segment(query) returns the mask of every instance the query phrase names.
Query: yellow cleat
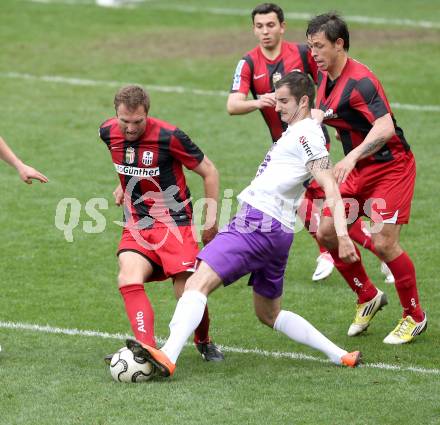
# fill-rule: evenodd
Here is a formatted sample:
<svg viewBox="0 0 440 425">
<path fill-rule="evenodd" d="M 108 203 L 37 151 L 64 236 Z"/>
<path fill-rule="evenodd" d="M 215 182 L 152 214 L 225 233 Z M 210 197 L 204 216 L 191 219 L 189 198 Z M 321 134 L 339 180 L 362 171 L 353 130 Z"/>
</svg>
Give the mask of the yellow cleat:
<svg viewBox="0 0 440 425">
<path fill-rule="evenodd" d="M 356 312 L 355 317 L 353 322 L 350 326 L 348 332 L 348 336 L 355 336 L 366 330 L 370 324 L 371 321 L 377 312 L 383 308 L 383 306 L 387 305 L 388 303 L 386 295 L 378 289 L 377 295 L 371 300 L 361 304 L 357 304 Z"/>
<path fill-rule="evenodd" d="M 427 317 L 426 312 L 424 318 L 421 322 L 416 322 L 411 316 L 407 316 L 401 319 L 395 329 L 387 335 L 388 336 L 382 341 L 387 344 L 403 344 L 411 342 L 415 337 L 423 332 L 427 329 Z"/>
</svg>

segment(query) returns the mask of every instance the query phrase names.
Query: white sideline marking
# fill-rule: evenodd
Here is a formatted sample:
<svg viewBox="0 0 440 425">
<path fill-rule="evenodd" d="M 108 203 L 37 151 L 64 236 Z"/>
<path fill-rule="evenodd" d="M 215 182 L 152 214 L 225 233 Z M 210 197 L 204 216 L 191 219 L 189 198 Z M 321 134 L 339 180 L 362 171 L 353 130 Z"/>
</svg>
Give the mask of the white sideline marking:
<svg viewBox="0 0 440 425">
<path fill-rule="evenodd" d="M 85 79 L 74 77 L 67 77 L 52 75 L 47 75 L 39 76 L 26 73 L 8 72 L 0 72 L 0 78 L 4 78 L 19 79 L 71 85 L 80 86 L 95 86 L 118 87 L 131 83 L 116 81 Z M 149 91 L 180 94 L 191 94 L 204 96 L 227 97 L 230 92 L 217 90 L 207 90 L 177 86 L 143 85 Z M 394 109 L 408 110 L 418 112 L 440 112 L 440 105 L 419 105 L 413 104 L 391 103 L 391 107 Z"/>
<path fill-rule="evenodd" d="M 176 11 L 187 13 L 198 13 L 202 12 L 216 15 L 237 16 L 250 16 L 250 9 L 224 8 L 189 6 L 174 4 L 165 5 L 160 3 L 155 4 L 150 0 L 129 0 L 127 5 L 139 4 L 149 1 L 149 8 L 153 7 L 157 9 Z M 407 19 L 403 18 L 389 18 L 365 16 L 355 15 L 343 17 L 349 22 L 378 25 L 387 25 L 404 26 L 424 28 L 440 28 L 440 23 L 432 21 Z M 81 4 L 92 4 L 96 2 L 90 0 L 26 0 L 31 2 L 44 4 L 57 3 L 72 5 Z M 298 20 L 303 21 L 313 18 L 315 15 L 311 13 L 307 13 L 285 12 L 285 17 L 290 20 Z"/>
<path fill-rule="evenodd" d="M 22 330 L 37 332 L 75 336 L 82 336 L 121 340 L 128 338 L 132 338 L 132 335 L 116 333 L 114 334 L 98 331 L 62 328 L 45 325 L 11 322 L 6 322 L 0 321 L 0 328 Z M 250 354 L 267 357 L 276 358 L 285 358 L 297 360 L 304 360 L 325 363 L 331 363 L 328 360 L 300 353 L 292 352 L 283 352 L 269 351 L 257 349 L 248 349 L 237 347 L 231 347 L 220 345 L 218 346 L 225 352 L 244 354 Z M 397 371 L 406 372 L 412 372 L 420 374 L 440 375 L 440 369 L 428 369 L 420 367 L 395 365 L 383 363 L 368 363 L 361 366 L 368 368 Z M 163 339 L 157 337 L 158 343 L 165 343 Z M 190 347 L 193 344 L 185 344 Z"/>
</svg>

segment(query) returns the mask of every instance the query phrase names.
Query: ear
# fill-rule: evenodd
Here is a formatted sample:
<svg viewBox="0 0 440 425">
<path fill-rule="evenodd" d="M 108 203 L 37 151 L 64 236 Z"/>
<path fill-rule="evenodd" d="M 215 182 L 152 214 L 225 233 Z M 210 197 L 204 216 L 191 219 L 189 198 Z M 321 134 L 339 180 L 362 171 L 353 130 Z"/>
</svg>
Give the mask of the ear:
<svg viewBox="0 0 440 425">
<path fill-rule="evenodd" d="M 344 40 L 342 38 L 338 38 L 335 42 L 335 46 L 337 51 L 339 52 L 344 50 Z"/>
<path fill-rule="evenodd" d="M 303 95 L 300 100 L 300 105 L 298 106 L 303 107 L 308 107 L 309 99 L 310 98 L 306 95 Z"/>
<path fill-rule="evenodd" d="M 286 27 L 286 22 L 282 22 L 280 25 L 281 28 L 280 33 L 283 34 L 285 33 Z"/>
</svg>

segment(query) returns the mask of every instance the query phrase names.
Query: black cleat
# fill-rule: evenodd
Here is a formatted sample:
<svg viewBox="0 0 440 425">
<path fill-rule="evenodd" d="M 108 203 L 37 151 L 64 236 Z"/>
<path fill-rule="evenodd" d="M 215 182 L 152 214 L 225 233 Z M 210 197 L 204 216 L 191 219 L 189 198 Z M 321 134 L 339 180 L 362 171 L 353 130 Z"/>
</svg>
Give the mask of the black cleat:
<svg viewBox="0 0 440 425">
<path fill-rule="evenodd" d="M 197 349 L 200 353 L 203 359 L 207 361 L 216 361 L 214 362 L 224 361 L 224 355 L 220 349 L 212 342 L 208 342 L 204 343 L 195 343 Z"/>
</svg>

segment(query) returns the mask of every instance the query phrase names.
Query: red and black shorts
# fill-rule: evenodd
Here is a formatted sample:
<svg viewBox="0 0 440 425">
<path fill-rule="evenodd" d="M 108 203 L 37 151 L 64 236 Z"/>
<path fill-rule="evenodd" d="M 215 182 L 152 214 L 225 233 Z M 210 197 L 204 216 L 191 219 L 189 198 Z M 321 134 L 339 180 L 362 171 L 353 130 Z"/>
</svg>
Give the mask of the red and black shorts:
<svg viewBox="0 0 440 425">
<path fill-rule="evenodd" d="M 138 253 L 147 259 L 153 266 L 154 271 L 151 277 L 146 281 L 153 281 L 164 280 L 179 273 L 189 271 L 194 271 L 196 257 L 199 251 L 199 247 L 195 238 L 195 229 L 192 225 L 184 226 L 160 227 L 140 230 L 124 228 L 118 248 L 117 255 L 125 251 L 133 251 Z"/>
</svg>

